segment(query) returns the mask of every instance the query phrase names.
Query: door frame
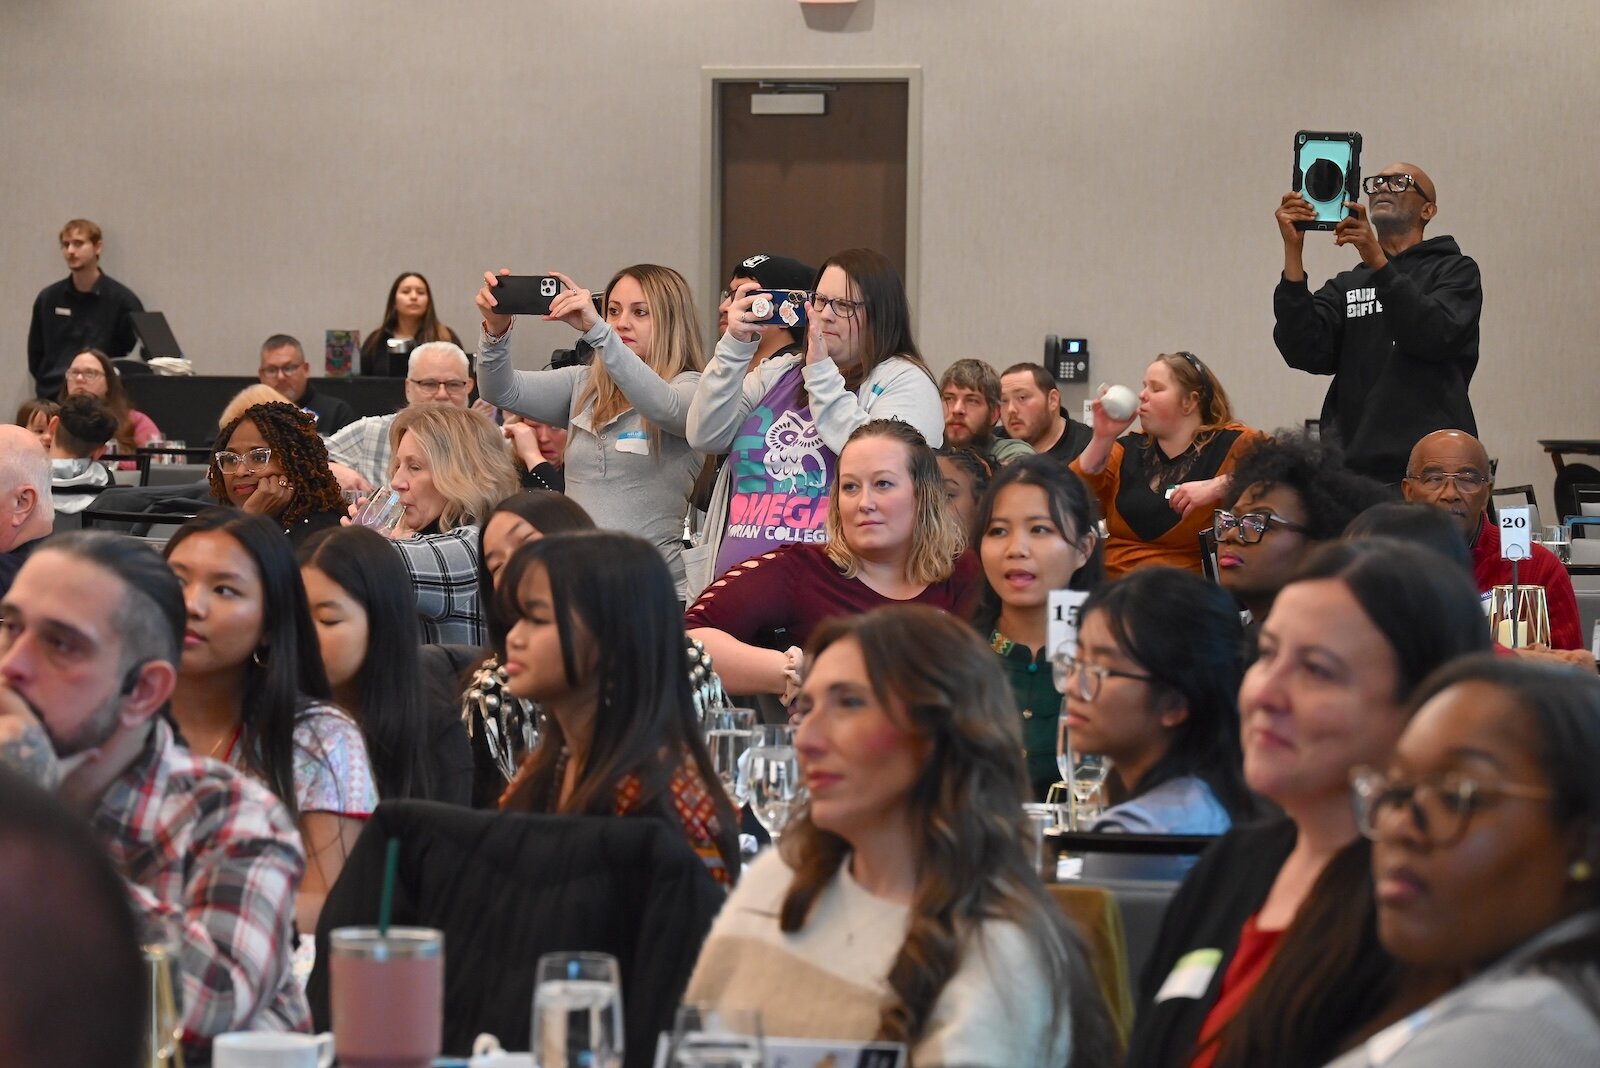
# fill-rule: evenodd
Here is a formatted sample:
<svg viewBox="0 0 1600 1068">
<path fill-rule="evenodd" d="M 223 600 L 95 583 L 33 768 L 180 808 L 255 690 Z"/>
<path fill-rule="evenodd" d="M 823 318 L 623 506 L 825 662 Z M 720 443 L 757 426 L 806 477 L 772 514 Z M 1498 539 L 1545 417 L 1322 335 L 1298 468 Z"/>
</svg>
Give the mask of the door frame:
<svg viewBox="0 0 1600 1068">
<path fill-rule="evenodd" d="M 906 221 L 906 267 L 904 281 L 915 327 L 920 307 L 922 154 L 922 67 L 916 66 L 772 66 L 738 67 L 707 66 L 701 68 L 701 98 L 703 219 L 700 234 L 701 275 L 711 324 L 716 322 L 716 301 L 708 299 L 719 293 L 727 280 L 721 275 L 728 265 L 717 263 L 721 242 L 720 127 L 718 109 L 718 85 L 722 82 L 850 82 L 854 81 L 899 82 L 907 84 Z"/>
</svg>

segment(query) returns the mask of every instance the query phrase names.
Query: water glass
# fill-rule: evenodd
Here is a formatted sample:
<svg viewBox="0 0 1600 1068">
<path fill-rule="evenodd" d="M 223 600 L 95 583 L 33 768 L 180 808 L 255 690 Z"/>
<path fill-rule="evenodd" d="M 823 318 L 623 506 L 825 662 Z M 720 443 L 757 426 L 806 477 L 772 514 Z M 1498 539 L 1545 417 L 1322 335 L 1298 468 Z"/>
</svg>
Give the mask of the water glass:
<svg viewBox="0 0 1600 1068">
<path fill-rule="evenodd" d="M 774 845 L 778 844 L 785 829 L 806 798 L 801 778 L 797 751 L 793 743 L 794 727 L 786 725 L 762 725 L 755 729 L 755 743 L 747 755 L 745 764 L 751 808 L 757 819 L 767 831 Z"/>
<path fill-rule="evenodd" d="M 1557 558 L 1560 563 L 1567 565 L 1571 563 L 1571 550 L 1570 529 L 1564 524 L 1548 527 L 1544 541 L 1546 546 Z"/>
<path fill-rule="evenodd" d="M 540 1068 L 621 1068 L 624 1050 L 623 1014 L 618 963 L 612 955 L 597 953 L 550 953 L 539 958 L 533 1008 L 531 1051 Z"/>
<path fill-rule="evenodd" d="M 155 1068 L 169 1064 L 178 1050 L 182 1031 L 182 995 L 179 959 L 181 941 L 176 924 L 160 917 L 149 917 L 141 922 L 141 947 L 146 980 L 146 1064 Z"/>
<path fill-rule="evenodd" d="M 740 808 L 750 800 L 749 781 L 742 768 L 746 754 L 755 742 L 756 712 L 747 708 L 708 709 L 703 722 L 704 733 L 714 769 L 735 808 Z"/>
<path fill-rule="evenodd" d="M 1029 835 L 1024 843 L 1036 871 L 1042 870 L 1048 853 L 1046 846 L 1046 834 L 1055 828 L 1059 806 L 1041 803 L 1024 803 L 1023 808 L 1029 827 Z"/>
<path fill-rule="evenodd" d="M 391 926 L 384 935 L 375 927 L 342 927 L 331 931 L 330 984 L 331 1017 L 340 1064 L 345 1068 L 427 1068 L 441 1051 L 444 998 L 444 932 L 428 928 Z"/>
<path fill-rule="evenodd" d="M 404 514 L 404 507 L 401 502 L 399 492 L 385 485 L 374 491 L 354 517 L 354 523 L 381 531 L 391 531 L 397 528 Z"/>
<path fill-rule="evenodd" d="M 1073 830 L 1087 830 L 1104 809 L 1102 789 L 1110 769 L 1109 762 L 1102 756 L 1077 752 L 1072 747 L 1066 714 L 1062 713 L 1058 725 L 1057 768 L 1071 794 L 1071 802 L 1069 827 Z"/>
<path fill-rule="evenodd" d="M 757 1010 L 721 1009 L 708 1005 L 684 1005 L 677 1010 L 671 1042 L 669 1063 L 675 1068 L 764 1068 L 764 1045 L 761 1016 Z"/>
</svg>

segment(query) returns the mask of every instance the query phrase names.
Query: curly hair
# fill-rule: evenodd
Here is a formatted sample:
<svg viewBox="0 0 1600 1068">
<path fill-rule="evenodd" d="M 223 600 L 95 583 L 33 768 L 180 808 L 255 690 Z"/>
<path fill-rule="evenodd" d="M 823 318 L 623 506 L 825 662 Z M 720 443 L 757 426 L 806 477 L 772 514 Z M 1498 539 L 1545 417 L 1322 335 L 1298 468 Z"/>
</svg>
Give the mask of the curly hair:
<svg viewBox="0 0 1600 1068">
<path fill-rule="evenodd" d="M 213 446 L 213 455 L 225 449 L 238 426 L 245 421 L 253 423 L 280 463 L 294 491 L 294 496 L 280 518 L 286 530 L 311 514 L 341 509 L 343 501 L 339 485 L 330 470 L 326 445 L 316 431 L 315 420 L 307 413 L 290 403 L 271 402 L 250 407 L 222 428 Z M 223 504 L 230 504 L 220 469 L 214 461 L 208 468 L 207 477 L 212 496 Z"/>
<path fill-rule="evenodd" d="M 840 460 L 853 443 L 864 438 L 886 438 L 903 444 L 907 452 L 907 469 L 915 492 L 916 510 L 906 568 L 908 580 L 928 584 L 943 581 L 952 575 L 955 560 L 967 546 L 966 533 L 945 502 L 943 482 L 935 454 L 918 429 L 899 419 L 875 419 L 854 429 L 839 452 Z M 839 505 L 839 478 L 837 474 L 830 490 L 830 506 L 826 521 L 828 541 L 824 552 L 848 579 L 856 577 L 862 563 L 845 536 Z"/>
<path fill-rule="evenodd" d="M 1233 492 L 1230 508 L 1249 490 L 1256 487 L 1266 490 L 1281 486 L 1294 491 L 1306 509 L 1310 538 L 1320 542 L 1340 537 L 1348 523 L 1369 506 L 1395 499 L 1380 483 L 1349 471 L 1343 465 L 1343 455 L 1335 444 L 1308 439 L 1303 433 L 1281 431 L 1274 437 L 1260 439 L 1242 455 L 1230 478 Z"/>
<path fill-rule="evenodd" d="M 970 937 L 987 920 L 1015 925 L 1037 952 L 1053 998 L 1052 1034 L 1066 1025 L 1072 1038 L 1072 1065 L 1102 1065 L 1116 1062 L 1115 1041 L 1080 941 L 1046 891 L 1025 852 L 1025 777 L 1019 717 L 1012 692 L 997 658 L 971 628 L 949 614 L 919 605 L 892 605 L 861 615 L 827 619 L 813 634 L 805 654 L 810 665 L 835 642 L 852 641 L 859 645 L 874 695 L 885 708 L 898 710 L 908 730 L 924 739 L 929 754 L 905 799 L 910 826 L 921 829 L 914 844 L 917 879 L 905 938 L 885 978 L 890 992 L 880 1011 L 878 1038 L 915 1044 L 922 1036 L 945 985 L 958 973 L 963 953 L 980 951 L 981 941 Z M 781 849 L 794 874 L 779 911 L 780 929 L 797 933 L 852 851 L 842 836 L 818 826 L 806 810 L 783 836 Z"/>
</svg>

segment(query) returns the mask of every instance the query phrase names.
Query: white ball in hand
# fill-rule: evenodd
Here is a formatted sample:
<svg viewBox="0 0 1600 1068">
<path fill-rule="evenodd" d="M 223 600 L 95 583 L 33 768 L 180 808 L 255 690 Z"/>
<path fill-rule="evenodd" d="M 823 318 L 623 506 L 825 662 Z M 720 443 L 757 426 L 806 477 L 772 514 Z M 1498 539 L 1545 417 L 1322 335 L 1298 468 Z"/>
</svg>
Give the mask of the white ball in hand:
<svg viewBox="0 0 1600 1068">
<path fill-rule="evenodd" d="M 1137 410 L 1138 404 L 1137 396 L 1129 387 L 1122 385 L 1113 385 L 1108 388 L 1100 399 L 1102 409 L 1113 419 L 1122 420 L 1131 418 Z"/>
</svg>

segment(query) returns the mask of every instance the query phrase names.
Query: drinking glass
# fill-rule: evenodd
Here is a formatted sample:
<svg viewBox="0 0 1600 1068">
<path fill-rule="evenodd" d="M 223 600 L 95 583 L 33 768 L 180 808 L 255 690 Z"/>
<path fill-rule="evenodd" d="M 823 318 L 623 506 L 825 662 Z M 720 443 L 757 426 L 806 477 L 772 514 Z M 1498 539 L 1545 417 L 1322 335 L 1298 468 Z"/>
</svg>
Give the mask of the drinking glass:
<svg viewBox="0 0 1600 1068">
<path fill-rule="evenodd" d="M 390 926 L 385 934 L 375 927 L 341 927 L 331 931 L 330 984 L 331 1016 L 339 1062 L 345 1068 L 427 1068 L 441 1051 L 444 998 L 444 934 L 431 928 Z"/>
<path fill-rule="evenodd" d="M 1058 722 L 1057 767 L 1072 796 L 1069 825 L 1072 830 L 1086 830 L 1103 809 L 1102 788 L 1110 769 L 1108 761 L 1102 756 L 1077 752 L 1072 747 L 1066 714 L 1064 710 Z"/>
<path fill-rule="evenodd" d="M 670 1064 L 676 1068 L 764 1068 L 764 1047 L 761 1016 L 757 1010 L 719 1009 L 710 1005 L 683 1005 L 677 1010 L 670 1047 Z"/>
<path fill-rule="evenodd" d="M 147 1007 L 146 1016 L 146 1065 L 163 1066 L 170 1063 L 180 1045 L 182 1029 L 181 1005 L 181 973 L 179 967 L 181 941 L 176 924 L 161 917 L 148 917 L 141 922 L 141 947 L 146 980 Z"/>
<path fill-rule="evenodd" d="M 1571 564 L 1571 544 L 1569 528 L 1565 524 L 1550 526 L 1545 537 L 1546 547 L 1557 557 L 1558 561 L 1564 565 Z"/>
<path fill-rule="evenodd" d="M 624 1037 L 618 961 L 611 955 L 598 953 L 552 953 L 541 956 L 537 968 L 537 984 L 533 1002 L 531 1050 L 540 1068 L 621 1068 L 624 1050 Z"/>
<path fill-rule="evenodd" d="M 404 507 L 401 503 L 399 492 L 388 486 L 377 488 L 353 518 L 355 523 L 382 531 L 392 531 L 398 526 L 404 514 Z"/>
<path fill-rule="evenodd" d="M 735 808 L 740 808 L 750 801 L 749 780 L 742 772 L 741 765 L 755 741 L 755 711 L 747 708 L 708 709 L 703 722 L 704 734 L 715 771 Z"/>
<path fill-rule="evenodd" d="M 794 727 L 786 725 L 762 725 L 755 728 L 754 744 L 746 756 L 744 767 L 752 810 L 776 846 L 793 815 L 805 798 L 804 788 L 801 782 L 797 751 L 793 745 Z"/>
</svg>

